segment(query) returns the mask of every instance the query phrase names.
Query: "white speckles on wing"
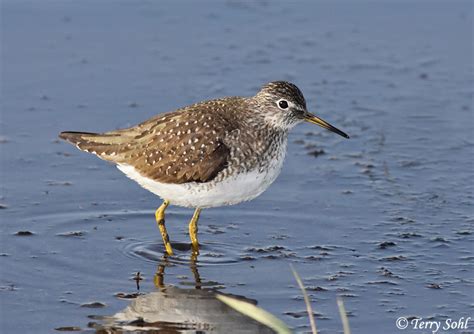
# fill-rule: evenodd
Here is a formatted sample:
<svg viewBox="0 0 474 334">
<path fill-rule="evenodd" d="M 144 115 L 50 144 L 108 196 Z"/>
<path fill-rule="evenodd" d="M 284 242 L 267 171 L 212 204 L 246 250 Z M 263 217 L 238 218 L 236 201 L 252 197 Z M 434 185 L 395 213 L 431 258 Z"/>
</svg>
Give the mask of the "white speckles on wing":
<svg viewBox="0 0 474 334">
<path fill-rule="evenodd" d="M 205 182 L 213 178 L 226 166 L 230 150 L 220 139 L 229 131 L 227 126 L 234 126 L 227 119 L 233 115 L 220 107 L 218 102 L 214 100 L 193 105 L 168 114 L 155 117 L 128 130 L 136 132 L 136 136 L 132 140 L 132 147 L 127 146 L 129 153 L 119 152 L 113 161 L 119 163 L 128 164 L 136 168 L 141 174 L 161 182 L 168 183 Z M 237 106 L 242 107 L 243 98 L 225 98 L 227 107 L 232 111 L 238 111 Z M 112 158 L 108 154 L 105 159 Z M 217 114 L 211 116 L 209 112 Z"/>
</svg>

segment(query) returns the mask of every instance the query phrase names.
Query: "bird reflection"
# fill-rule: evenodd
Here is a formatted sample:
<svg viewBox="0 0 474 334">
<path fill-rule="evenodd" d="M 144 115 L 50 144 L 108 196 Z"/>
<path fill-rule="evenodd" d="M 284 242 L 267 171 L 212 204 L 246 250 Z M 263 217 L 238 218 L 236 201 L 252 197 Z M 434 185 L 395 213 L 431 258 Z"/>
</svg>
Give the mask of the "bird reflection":
<svg viewBox="0 0 474 334">
<path fill-rule="evenodd" d="M 169 257 L 166 253 L 162 258 L 154 277 L 154 283 L 157 288 L 162 289 L 166 288 L 164 281 L 165 271 L 166 266 L 170 266 Z M 202 289 L 202 283 L 200 275 L 198 269 L 198 259 L 199 253 L 193 251 L 190 258 L 189 266 L 194 278 L 195 289 Z"/>
<path fill-rule="evenodd" d="M 165 284 L 166 269 L 171 269 L 172 265 L 168 255 L 164 255 L 157 268 L 154 278 L 154 284 L 157 290 L 152 292 L 137 294 L 126 308 L 110 317 L 102 318 L 102 323 L 91 323 L 90 326 L 94 328 L 97 333 L 141 333 L 145 331 L 150 334 L 157 333 L 262 333 L 274 333 L 270 329 L 236 311 L 217 299 L 217 295 L 222 293 L 210 288 L 205 288 L 206 284 L 202 282 L 198 269 L 198 254 L 194 253 L 190 257 L 189 266 L 194 278 L 194 286 L 191 290 Z M 225 294 L 254 304 L 257 302 L 244 297 Z"/>
</svg>

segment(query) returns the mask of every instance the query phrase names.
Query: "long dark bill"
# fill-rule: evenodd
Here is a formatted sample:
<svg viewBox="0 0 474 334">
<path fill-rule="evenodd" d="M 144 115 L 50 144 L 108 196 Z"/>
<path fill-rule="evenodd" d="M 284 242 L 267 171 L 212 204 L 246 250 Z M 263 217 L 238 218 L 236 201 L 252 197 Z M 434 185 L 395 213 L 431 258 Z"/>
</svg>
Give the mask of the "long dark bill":
<svg viewBox="0 0 474 334">
<path fill-rule="evenodd" d="M 346 133 L 338 129 L 327 122 L 316 116 L 312 114 L 308 113 L 307 113 L 304 118 L 306 122 L 307 121 L 311 123 L 316 124 L 322 127 L 340 135 L 341 136 L 346 138 L 350 138 Z"/>
</svg>

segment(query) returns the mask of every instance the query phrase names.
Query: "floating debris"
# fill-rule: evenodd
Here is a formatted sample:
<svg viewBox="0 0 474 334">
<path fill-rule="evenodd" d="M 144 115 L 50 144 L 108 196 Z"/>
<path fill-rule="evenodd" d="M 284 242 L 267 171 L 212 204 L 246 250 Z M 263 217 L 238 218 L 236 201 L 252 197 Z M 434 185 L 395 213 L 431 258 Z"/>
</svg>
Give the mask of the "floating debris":
<svg viewBox="0 0 474 334">
<path fill-rule="evenodd" d="M 405 256 L 401 255 L 397 255 L 395 256 L 391 256 L 382 258 L 381 261 L 402 261 L 408 259 Z"/>
<path fill-rule="evenodd" d="M 388 269 L 384 267 L 381 267 L 377 272 L 381 274 L 383 276 L 395 278 L 400 278 L 400 277 L 395 275 Z"/>
<path fill-rule="evenodd" d="M 47 180 L 46 182 L 48 186 L 71 186 L 72 184 L 71 182 L 67 181 L 59 181 L 51 180 Z"/>
<path fill-rule="evenodd" d="M 88 233 L 87 232 L 81 231 L 71 231 L 69 232 L 65 232 L 56 234 L 57 236 L 66 237 L 81 237 L 86 236 L 84 235 Z"/>
<path fill-rule="evenodd" d="M 419 234 L 414 232 L 408 232 L 406 233 L 401 233 L 400 232 L 399 237 L 404 239 L 416 237 L 423 237 Z"/>
<path fill-rule="evenodd" d="M 134 299 L 141 295 L 142 294 L 138 292 L 130 293 L 126 293 L 120 292 L 113 295 L 117 298 L 124 299 Z"/>
<path fill-rule="evenodd" d="M 381 281 L 368 281 L 367 284 L 372 285 L 372 284 L 381 285 L 399 285 L 395 282 L 385 280 Z"/>
<path fill-rule="evenodd" d="M 75 326 L 62 326 L 64 327 L 58 327 L 54 329 L 57 331 L 82 331 L 82 328 Z"/>
<path fill-rule="evenodd" d="M 61 156 L 68 157 L 72 156 L 72 154 L 67 152 L 56 152 L 57 155 Z"/>
<path fill-rule="evenodd" d="M 282 235 L 272 235 L 271 238 L 275 240 L 284 240 L 289 238 L 289 236 L 284 234 L 280 234 Z"/>
<path fill-rule="evenodd" d="M 318 156 L 326 154 L 326 152 L 322 149 L 316 149 L 312 150 L 306 153 L 311 156 L 318 157 Z"/>
<path fill-rule="evenodd" d="M 310 246 L 307 248 L 311 249 L 325 251 L 329 251 L 334 249 L 334 247 L 329 246 L 313 245 L 315 246 Z"/>
<path fill-rule="evenodd" d="M 386 241 L 379 243 L 379 248 L 381 249 L 385 249 L 389 247 L 393 247 L 396 246 L 396 243 L 391 241 Z"/>
<path fill-rule="evenodd" d="M 85 303 L 80 306 L 80 307 L 89 308 L 102 308 L 107 306 L 107 305 L 101 302 L 91 302 L 89 303 Z"/>
<path fill-rule="evenodd" d="M 287 250 L 287 248 L 283 246 L 273 245 L 275 246 L 270 246 L 263 248 L 255 248 L 253 247 L 245 249 L 248 251 L 260 253 L 266 253 L 278 251 L 285 250 Z"/>
<path fill-rule="evenodd" d="M 334 281 L 339 279 L 340 278 L 346 277 L 346 276 L 354 274 L 353 272 L 344 271 L 340 271 L 337 273 L 332 275 L 327 278 L 328 281 Z"/>
<path fill-rule="evenodd" d="M 36 233 L 34 233 L 30 231 L 24 230 L 23 231 L 19 231 L 14 234 L 17 236 L 32 236 Z"/>
<path fill-rule="evenodd" d="M 304 288 L 308 291 L 312 291 L 317 292 L 327 291 L 327 289 L 320 286 L 307 286 Z"/>
<path fill-rule="evenodd" d="M 5 286 L 0 286 L 0 291 L 16 291 L 18 290 L 14 284 L 10 284 Z"/>
<path fill-rule="evenodd" d="M 290 316 L 297 319 L 301 318 L 306 317 L 308 316 L 308 312 L 305 310 L 301 311 L 291 312 L 289 311 L 284 313 L 285 315 Z M 320 313 L 314 312 L 313 311 L 312 315 L 320 320 L 326 320 L 331 319 Z"/>
</svg>

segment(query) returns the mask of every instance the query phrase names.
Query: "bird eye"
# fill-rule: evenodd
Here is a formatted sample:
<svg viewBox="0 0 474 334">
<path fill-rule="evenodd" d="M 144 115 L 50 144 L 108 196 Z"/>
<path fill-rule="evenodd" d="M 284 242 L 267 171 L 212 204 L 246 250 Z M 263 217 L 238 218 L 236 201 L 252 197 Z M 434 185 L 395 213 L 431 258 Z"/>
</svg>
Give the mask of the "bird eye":
<svg viewBox="0 0 474 334">
<path fill-rule="evenodd" d="M 278 102 L 278 105 L 280 109 L 287 109 L 288 107 L 289 106 L 287 101 L 282 99 L 283 100 L 279 100 Z"/>
</svg>

